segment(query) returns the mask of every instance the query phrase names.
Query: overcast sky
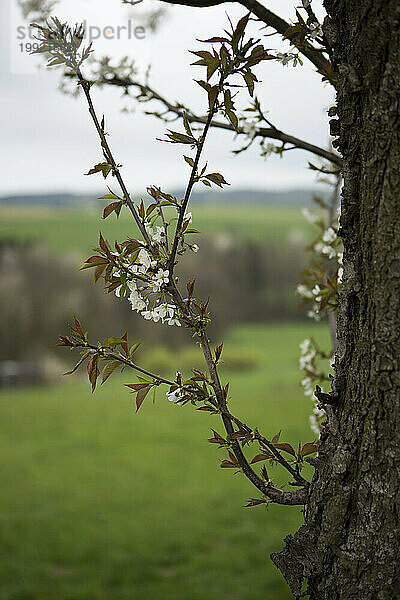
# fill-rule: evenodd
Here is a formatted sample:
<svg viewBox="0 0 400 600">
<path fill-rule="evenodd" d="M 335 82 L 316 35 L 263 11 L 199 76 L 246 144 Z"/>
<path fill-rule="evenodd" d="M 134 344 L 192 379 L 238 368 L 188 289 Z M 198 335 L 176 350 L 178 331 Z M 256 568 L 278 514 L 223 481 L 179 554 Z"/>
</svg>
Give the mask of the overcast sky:
<svg viewBox="0 0 400 600">
<path fill-rule="evenodd" d="M 1 160 L 3 168 L 1 195 L 25 192 L 35 193 L 45 191 L 97 192 L 102 185 L 101 177 L 85 177 L 84 173 L 101 157 L 98 142 L 82 98 L 76 100 L 57 91 L 59 71 L 36 70 L 37 60 L 27 56 L 25 44 L 29 39 L 19 39 L 27 30 L 16 30 L 23 23 L 17 14 L 16 0 L 1 0 L 0 14 L 7 36 L 1 36 L 0 89 L 1 99 L 0 136 Z M 151 84 L 171 100 L 181 100 L 201 112 L 205 97 L 192 79 L 201 75 L 200 67 L 189 66 L 193 60 L 187 49 L 199 49 L 200 45 L 195 39 L 219 34 L 227 24 L 226 9 L 234 21 L 245 13 L 240 5 L 225 5 L 201 10 L 179 6 L 170 8 L 168 17 L 157 33 L 146 32 L 145 40 L 129 40 L 124 32 L 119 40 L 98 39 L 94 43 L 95 52 L 113 56 L 134 55 L 142 72 L 152 63 Z M 144 115 L 140 105 L 133 114 L 122 113 L 121 108 L 126 104 L 118 90 L 103 89 L 94 91 L 95 102 L 99 112 L 106 114 L 111 145 L 117 160 L 124 164 L 124 174 L 132 190 L 139 190 L 150 184 L 160 185 L 166 190 L 183 186 L 188 172 L 177 146 L 156 142 L 166 128 L 162 123 Z M 318 145 L 326 146 L 329 140 L 326 113 L 334 98 L 330 87 L 323 84 L 314 67 L 305 59 L 303 67 L 284 67 L 269 60 L 256 73 L 263 82 L 259 86 L 258 95 L 271 120 L 281 129 Z M 314 174 L 305 168 L 311 156 L 302 151 L 289 151 L 282 160 L 272 157 L 266 161 L 259 156 L 256 146 L 249 152 L 236 156 L 232 155 L 232 134 L 213 130 L 204 153 L 212 170 L 221 172 L 234 187 L 269 188 L 278 189 L 310 186 L 315 184 Z M 121 4 L 120 0 L 61 0 L 56 15 L 71 22 L 86 20 L 88 25 L 102 27 L 124 25 L 130 16 L 134 27 L 141 24 L 136 10 Z M 268 0 L 268 7 L 288 19 L 294 19 L 295 0 Z M 276 36 L 265 40 L 266 47 L 283 48 Z M 158 0 L 144 0 L 142 6 L 149 8 L 157 4 Z M 320 15 L 324 15 L 320 3 L 314 1 Z"/>
</svg>

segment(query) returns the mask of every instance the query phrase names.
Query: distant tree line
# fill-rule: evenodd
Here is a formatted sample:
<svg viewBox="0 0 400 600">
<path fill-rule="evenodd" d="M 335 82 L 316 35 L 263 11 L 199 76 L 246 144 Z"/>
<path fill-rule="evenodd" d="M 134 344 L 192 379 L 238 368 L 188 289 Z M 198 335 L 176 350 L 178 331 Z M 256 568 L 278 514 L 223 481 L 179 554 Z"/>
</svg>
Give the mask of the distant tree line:
<svg viewBox="0 0 400 600">
<path fill-rule="evenodd" d="M 180 329 L 166 325 L 161 327 L 147 322 L 131 311 L 128 302 L 116 302 L 112 295 L 104 294 L 92 284 L 92 274 L 77 271 L 78 260 L 75 254 L 55 255 L 44 245 L 22 243 L 11 240 L 3 240 L 0 245 L 0 308 L 2 316 L 0 323 L 0 360 L 26 360 L 35 361 L 36 357 L 52 353 L 59 333 L 70 320 L 71 312 L 77 311 L 94 337 L 100 337 L 128 327 L 131 339 L 145 339 L 147 343 L 173 346 L 184 343 L 185 335 Z M 196 286 L 199 294 L 206 298 L 210 293 L 210 310 L 213 315 L 213 333 L 217 334 L 239 322 L 257 322 L 304 319 L 304 310 L 297 310 L 298 299 L 295 295 L 295 285 L 304 262 L 304 256 L 295 242 L 284 247 L 265 242 L 245 241 L 233 244 L 229 238 L 223 235 L 201 240 L 201 261 L 194 255 L 186 256 L 177 275 L 182 281 L 186 281 L 196 262 L 197 275 Z"/>
</svg>

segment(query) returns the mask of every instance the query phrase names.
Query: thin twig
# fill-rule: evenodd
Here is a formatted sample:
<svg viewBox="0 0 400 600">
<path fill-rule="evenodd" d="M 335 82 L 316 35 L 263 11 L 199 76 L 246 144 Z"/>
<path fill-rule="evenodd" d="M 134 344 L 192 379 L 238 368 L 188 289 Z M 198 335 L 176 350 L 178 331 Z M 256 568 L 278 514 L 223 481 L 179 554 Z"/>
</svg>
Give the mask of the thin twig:
<svg viewBox="0 0 400 600">
<path fill-rule="evenodd" d="M 122 354 L 110 352 L 106 347 L 99 347 L 88 343 L 86 344 L 76 344 L 76 347 L 89 348 L 98 351 L 106 352 L 107 356 L 112 358 L 139 372 L 148 376 L 162 383 L 170 385 L 175 385 L 175 383 L 151 372 L 137 365 L 131 361 L 125 358 Z"/>
<path fill-rule="evenodd" d="M 203 131 L 200 139 L 198 143 L 196 155 L 191 172 L 189 181 L 186 190 L 183 202 L 180 208 L 179 216 L 177 224 L 172 248 L 169 260 L 169 269 L 172 276 L 179 239 L 180 234 L 183 223 L 186 210 L 194 184 L 200 159 L 208 131 L 214 114 L 218 96 L 217 96 L 211 108 Z"/>
<path fill-rule="evenodd" d="M 99 122 L 93 103 L 90 92 L 90 83 L 85 80 L 79 68 L 78 67 L 77 72 L 78 79 L 86 97 L 89 109 L 89 111 L 101 141 L 102 148 L 104 149 L 119 184 L 124 197 L 124 199 L 132 214 L 140 231 L 142 234 L 150 250 L 152 249 L 152 245 L 150 239 L 142 222 L 131 199 L 128 191 L 112 153 L 103 130 Z"/>
<path fill-rule="evenodd" d="M 179 117 L 183 117 L 184 111 L 190 123 L 206 124 L 208 117 L 196 115 L 187 109 L 184 109 L 180 103 L 173 104 L 151 87 L 130 78 L 121 78 L 115 75 L 113 78 L 101 78 L 94 83 L 101 85 L 109 85 L 126 88 L 133 87 L 138 88 L 141 92 L 149 97 L 148 101 L 155 100 L 161 103 L 166 107 L 167 111 L 172 113 Z M 269 128 L 259 127 L 255 132 L 254 137 L 273 139 L 278 140 L 284 143 L 289 143 L 298 149 L 301 149 L 321 157 L 342 168 L 343 162 L 340 156 L 332 152 L 304 140 L 288 134 L 282 131 L 271 124 Z M 218 121 L 212 119 L 211 123 L 211 127 L 227 130 L 242 135 L 246 132 L 240 127 L 236 130 L 230 123 Z M 162 117 L 155 113 L 150 112 L 147 114 Z"/>
<path fill-rule="evenodd" d="M 309 483 L 297 474 L 276 448 L 271 449 L 276 458 L 285 469 L 289 471 L 302 488 L 294 492 L 279 490 L 259 477 L 248 462 L 238 441 L 233 439 L 232 444 L 232 449 L 244 474 L 260 491 L 274 502 L 281 504 L 305 504 L 307 496 Z M 217 368 L 213 360 L 209 342 L 204 330 L 201 336 L 201 344 L 207 367 L 211 380 L 216 399 L 217 407 L 220 412 L 225 429 L 228 435 L 232 435 L 234 432 L 232 421 L 246 429 L 249 433 L 252 429 L 230 414 L 227 408 L 225 396 L 219 377 Z M 173 281 L 170 285 L 169 290 L 175 302 L 183 313 L 190 319 L 191 313 L 181 296 Z M 258 433 L 257 439 L 262 440 L 267 445 L 272 443 Z"/>
<path fill-rule="evenodd" d="M 165 248 L 168 255 L 169 250 L 168 237 L 168 229 L 167 224 L 165 220 L 164 213 L 162 208 L 161 205 L 158 209 L 161 217 L 164 229 L 165 237 Z"/>
<path fill-rule="evenodd" d="M 290 24 L 279 16 L 273 13 L 262 4 L 256 0 L 237 0 L 239 4 L 241 4 L 267 25 L 271 27 L 283 36 L 289 28 Z M 294 41 L 293 43 L 302 54 L 315 65 L 320 73 L 326 74 L 329 62 L 325 57 L 321 50 L 315 48 L 308 42 L 298 46 Z M 214 6 L 228 2 L 232 3 L 236 0 L 161 0 L 166 3 L 198 7 L 205 7 Z"/>
</svg>

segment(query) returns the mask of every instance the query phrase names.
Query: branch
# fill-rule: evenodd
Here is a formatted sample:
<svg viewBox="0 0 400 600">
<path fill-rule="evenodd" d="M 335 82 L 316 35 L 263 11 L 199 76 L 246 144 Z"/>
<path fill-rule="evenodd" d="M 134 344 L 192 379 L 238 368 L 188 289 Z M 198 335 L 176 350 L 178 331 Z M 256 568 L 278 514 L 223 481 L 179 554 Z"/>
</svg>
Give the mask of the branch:
<svg viewBox="0 0 400 600">
<path fill-rule="evenodd" d="M 281 34 L 283 36 L 290 26 L 284 19 L 273 13 L 256 0 L 240 0 L 238 1 L 261 20 Z M 301 47 L 294 42 L 293 43 L 302 54 L 313 64 L 317 67 L 319 73 L 323 74 L 327 73 L 327 69 L 329 62 L 319 50 L 315 49 L 312 45 L 307 42 Z"/>
<path fill-rule="evenodd" d="M 161 383 L 164 383 L 170 385 L 174 385 L 174 382 L 157 375 L 137 365 L 131 361 L 127 359 L 120 353 L 115 353 L 110 351 L 106 348 L 101 346 L 96 346 L 88 343 L 84 344 L 76 344 L 75 347 L 89 348 L 97 351 L 101 351 L 106 353 L 108 357 L 110 357 L 137 371 L 150 377 L 156 380 Z"/>
<path fill-rule="evenodd" d="M 277 449 L 273 447 L 272 443 L 256 432 L 256 438 L 265 442 L 271 449 L 279 463 L 292 474 L 302 489 L 286 491 L 275 487 L 270 483 L 266 483 L 253 469 L 247 460 L 238 441 L 232 439 L 232 449 L 244 474 L 253 484 L 263 494 L 275 503 L 286 505 L 304 505 L 307 501 L 309 483 L 300 476 L 287 462 Z M 201 335 L 201 346 L 211 380 L 216 399 L 216 406 L 220 412 L 225 429 L 228 435 L 232 435 L 234 432 L 232 421 L 247 431 L 253 431 L 249 427 L 231 415 L 228 411 L 224 391 L 221 384 L 216 366 L 213 360 L 209 342 L 204 330 Z M 182 312 L 190 318 L 191 314 L 190 310 L 184 302 L 174 282 L 169 285 L 169 291 L 175 302 L 179 307 Z"/>
<path fill-rule="evenodd" d="M 288 22 L 272 12 L 262 4 L 256 0 L 237 0 L 241 4 L 267 25 L 274 29 L 279 34 L 284 35 L 287 30 L 290 26 Z M 316 49 L 308 42 L 302 46 L 294 44 L 303 55 L 315 66 L 321 74 L 326 74 L 329 62 L 319 50 Z M 190 6 L 199 8 L 219 5 L 225 3 L 232 3 L 236 0 L 160 0 L 169 4 Z"/>
<path fill-rule="evenodd" d="M 185 111 L 189 122 L 203 124 L 207 123 L 207 117 L 196 115 L 190 111 L 183 109 L 183 105 L 178 103 L 174 104 L 169 101 L 148 85 L 144 85 L 137 81 L 127 78 L 122 78 L 116 75 L 112 78 L 103 77 L 96 82 L 99 85 L 111 85 L 128 89 L 132 87 L 139 89 L 142 96 L 147 96 L 149 101 L 154 100 L 158 101 L 164 105 L 168 112 L 172 113 L 178 117 L 182 117 Z M 301 149 L 321 157 L 342 168 L 343 162 L 340 156 L 336 154 L 294 136 L 287 134 L 275 127 L 258 128 L 253 136 L 257 137 L 273 139 L 290 144 L 296 148 Z M 231 124 L 218 121 L 213 119 L 210 125 L 213 127 L 226 130 L 231 131 L 237 134 L 245 134 L 244 130 L 240 127 L 236 131 Z M 162 118 L 161 115 L 154 113 L 149 113 L 154 115 Z"/>
<path fill-rule="evenodd" d="M 88 105 L 89 111 L 99 136 L 103 150 L 112 167 L 114 173 L 120 186 L 124 199 L 134 218 L 138 227 L 144 238 L 150 250 L 151 250 L 152 246 L 150 239 L 132 201 L 129 193 L 121 175 L 117 164 L 114 158 L 106 138 L 104 131 L 99 122 L 93 103 L 90 92 L 91 83 L 84 79 L 84 78 L 79 67 L 76 71 L 79 83 L 83 89 Z"/>
<path fill-rule="evenodd" d="M 175 235 L 171 252 L 169 259 L 169 268 L 171 275 L 171 280 L 178 245 L 180 232 L 183 224 L 184 217 L 196 177 L 197 171 L 205 140 L 211 124 L 212 118 L 215 113 L 215 108 L 217 101 L 217 96 L 210 110 L 205 126 L 198 144 L 196 155 L 191 172 L 189 181 L 186 190 L 184 199 L 180 209 L 179 216 L 176 228 Z"/>
</svg>

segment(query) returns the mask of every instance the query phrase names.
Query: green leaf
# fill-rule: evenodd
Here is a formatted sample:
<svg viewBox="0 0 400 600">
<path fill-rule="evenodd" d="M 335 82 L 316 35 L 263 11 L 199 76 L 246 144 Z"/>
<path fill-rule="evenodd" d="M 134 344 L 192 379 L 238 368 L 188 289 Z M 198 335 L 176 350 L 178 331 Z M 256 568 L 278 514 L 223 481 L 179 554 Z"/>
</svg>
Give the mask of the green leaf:
<svg viewBox="0 0 400 600">
<path fill-rule="evenodd" d="M 229 185 L 221 174 L 217 173 L 210 173 L 205 176 L 205 177 L 219 187 L 223 188 L 223 185 Z"/>
<path fill-rule="evenodd" d="M 103 385 L 106 380 L 110 377 L 117 367 L 121 366 L 121 365 L 120 361 L 116 360 L 106 364 L 102 371 L 102 378 L 101 385 Z"/>
<path fill-rule="evenodd" d="M 84 175 L 90 175 L 95 174 L 99 172 L 103 173 L 104 178 L 106 178 L 113 166 L 106 162 L 102 162 L 104 163 L 99 163 L 89 170 L 90 171 Z"/>
<path fill-rule="evenodd" d="M 121 200 L 121 198 L 115 194 L 113 193 L 108 193 L 110 194 L 106 194 L 98 198 L 99 199 L 112 199 Z"/>
<path fill-rule="evenodd" d="M 208 93 L 209 109 L 213 110 L 215 104 L 218 96 L 219 91 L 219 87 L 217 86 L 213 86 L 209 89 Z"/>
<path fill-rule="evenodd" d="M 231 92 L 229 89 L 226 89 L 224 93 L 224 100 L 225 108 L 228 110 L 233 109 L 234 105 L 232 101 Z"/>
<path fill-rule="evenodd" d="M 121 344 L 124 344 L 125 342 L 124 338 L 120 337 L 110 337 L 103 341 L 103 347 L 114 347 Z"/>
<path fill-rule="evenodd" d="M 192 168 L 194 165 L 194 160 L 192 158 L 185 156 L 184 155 L 184 159 Z"/>
<path fill-rule="evenodd" d="M 168 130 L 170 133 L 166 135 L 169 139 L 170 143 L 174 143 L 191 144 L 191 145 L 196 144 L 196 139 L 192 136 L 187 135 L 177 132 L 170 130 Z"/>
<path fill-rule="evenodd" d="M 98 367 L 98 357 L 96 354 L 88 363 L 87 369 L 88 373 L 89 380 L 91 384 L 92 388 L 92 393 L 93 393 L 96 387 L 96 385 L 97 379 L 100 373 Z"/>
<path fill-rule="evenodd" d="M 198 40 L 204 43 L 208 43 L 227 42 L 229 41 L 228 38 L 220 37 L 213 37 L 208 39 L 202 40 Z"/>
<path fill-rule="evenodd" d="M 238 119 L 235 113 L 231 110 L 226 110 L 226 114 L 233 126 L 236 130 L 238 127 Z"/>
<path fill-rule="evenodd" d="M 250 72 L 252 71 L 246 71 L 243 75 L 243 77 L 246 83 L 250 95 L 252 98 L 254 91 L 254 82 L 257 81 L 256 77 Z"/>
<path fill-rule="evenodd" d="M 193 134 L 188 120 L 186 112 L 184 112 L 183 115 L 183 121 L 186 132 L 188 135 L 189 136 L 193 137 Z"/>
<path fill-rule="evenodd" d="M 130 350 L 129 351 L 129 355 L 131 358 L 141 344 L 141 342 L 138 342 L 131 346 Z"/>
<path fill-rule="evenodd" d="M 234 49 L 237 49 L 240 39 L 242 38 L 251 13 L 248 13 L 247 15 L 240 19 L 232 36 L 231 44 Z"/>
</svg>

